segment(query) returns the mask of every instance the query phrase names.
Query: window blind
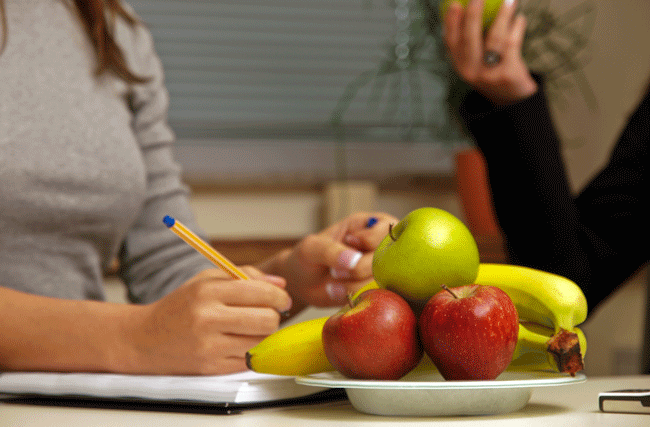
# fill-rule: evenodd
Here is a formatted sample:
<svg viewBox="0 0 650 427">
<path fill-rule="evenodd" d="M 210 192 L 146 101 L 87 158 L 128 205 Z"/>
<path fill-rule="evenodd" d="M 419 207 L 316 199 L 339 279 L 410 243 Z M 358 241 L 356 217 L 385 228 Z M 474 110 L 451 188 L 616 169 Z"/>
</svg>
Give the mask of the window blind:
<svg viewBox="0 0 650 427">
<path fill-rule="evenodd" d="M 129 2 L 151 30 L 166 73 L 166 80 L 171 99 L 169 119 L 180 140 L 211 141 L 242 139 L 327 141 L 341 135 L 331 125 L 336 120 L 347 137 L 355 140 L 390 141 L 417 136 L 411 131 L 432 123 L 444 126 L 447 119 L 442 105 L 446 95 L 445 84 L 425 66 L 383 74 L 379 72 L 395 65 L 395 47 L 403 41 L 405 25 L 423 17 L 416 0 L 130 0 Z M 430 140 L 430 135 L 420 132 L 420 138 Z"/>
</svg>

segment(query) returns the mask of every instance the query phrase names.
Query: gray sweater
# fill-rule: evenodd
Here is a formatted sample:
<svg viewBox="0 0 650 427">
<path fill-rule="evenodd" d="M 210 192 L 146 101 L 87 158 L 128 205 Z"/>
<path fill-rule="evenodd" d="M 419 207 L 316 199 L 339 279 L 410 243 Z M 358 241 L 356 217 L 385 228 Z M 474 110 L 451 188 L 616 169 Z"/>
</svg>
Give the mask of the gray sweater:
<svg viewBox="0 0 650 427">
<path fill-rule="evenodd" d="M 115 34 L 133 72 L 153 78 L 143 85 L 128 85 L 112 75 L 96 78 L 94 52 L 78 18 L 62 0 L 7 0 L 8 36 L 6 48 L 0 56 L 0 285 L 32 293 L 70 299 L 102 299 L 103 274 L 116 257 L 121 267 L 120 275 L 128 287 L 131 301 L 150 302 L 169 292 L 199 271 L 213 266 L 165 227 L 161 220 L 168 213 L 196 230 L 187 198 L 187 188 L 181 184 L 179 167 L 172 158 L 171 145 L 175 137 L 166 122 L 168 98 L 160 62 L 154 50 L 150 33 L 141 25 L 135 30 L 119 21 Z"/>
</svg>

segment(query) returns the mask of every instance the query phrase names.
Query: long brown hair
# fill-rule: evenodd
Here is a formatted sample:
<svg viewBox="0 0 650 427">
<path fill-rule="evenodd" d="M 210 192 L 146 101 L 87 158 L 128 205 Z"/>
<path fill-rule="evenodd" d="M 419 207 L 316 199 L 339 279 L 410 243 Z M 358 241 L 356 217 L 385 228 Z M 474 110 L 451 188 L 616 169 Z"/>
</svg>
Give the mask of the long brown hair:
<svg viewBox="0 0 650 427">
<path fill-rule="evenodd" d="M 124 19 L 131 27 L 141 23 L 122 7 L 119 0 L 74 0 L 74 5 L 88 35 L 94 50 L 97 61 L 97 66 L 94 74 L 98 76 L 110 71 L 128 83 L 145 83 L 149 78 L 134 74 L 129 68 L 120 47 L 116 43 L 112 33 L 116 16 Z M 7 20 L 4 0 L 0 0 L 0 25 L 2 29 L 0 47 L 0 54 L 6 46 L 8 34 Z"/>
</svg>

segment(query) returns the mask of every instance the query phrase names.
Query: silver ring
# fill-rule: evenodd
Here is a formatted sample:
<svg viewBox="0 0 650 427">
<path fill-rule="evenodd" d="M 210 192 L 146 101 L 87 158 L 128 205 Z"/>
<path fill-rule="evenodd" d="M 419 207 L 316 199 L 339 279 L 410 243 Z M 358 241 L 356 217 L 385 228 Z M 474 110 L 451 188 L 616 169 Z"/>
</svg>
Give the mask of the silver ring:
<svg viewBox="0 0 650 427">
<path fill-rule="evenodd" d="M 484 64 L 489 67 L 492 67 L 498 65 L 501 61 L 502 58 L 500 53 L 497 52 L 493 50 L 487 50 L 484 55 L 483 60 Z"/>
</svg>

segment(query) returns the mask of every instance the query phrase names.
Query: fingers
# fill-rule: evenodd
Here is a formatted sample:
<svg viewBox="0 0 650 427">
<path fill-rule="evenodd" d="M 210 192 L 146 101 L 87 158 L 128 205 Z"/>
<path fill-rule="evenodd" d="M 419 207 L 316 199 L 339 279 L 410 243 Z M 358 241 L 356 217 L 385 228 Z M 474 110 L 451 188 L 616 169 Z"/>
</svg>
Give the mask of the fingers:
<svg viewBox="0 0 650 427">
<path fill-rule="evenodd" d="M 196 336 L 198 341 L 194 353 L 199 357 L 200 365 L 207 366 L 217 363 L 219 373 L 237 372 L 245 369 L 245 353 L 279 328 L 280 316 L 277 311 L 268 308 L 236 307 L 226 306 L 219 304 L 210 304 L 195 312 L 194 326 L 190 332 Z M 210 368 L 213 373 L 215 368 Z"/>
<path fill-rule="evenodd" d="M 461 35 L 463 42 L 463 56 L 464 66 L 466 69 L 473 70 L 481 68 L 483 59 L 483 29 L 482 18 L 484 6 L 484 0 L 472 0 L 467 6 L 462 24 L 463 28 Z"/>
<path fill-rule="evenodd" d="M 264 337 L 269 335 L 276 331 L 280 322 L 280 314 L 275 310 L 266 308 L 246 307 L 237 307 L 227 306 L 217 303 L 204 304 L 194 312 L 195 320 L 194 331 L 203 334 L 209 334 L 217 331 L 221 334 L 236 335 L 248 337 Z M 250 341 L 254 345 L 256 342 Z"/>
<path fill-rule="evenodd" d="M 349 288 L 368 283 L 372 278 L 372 258 L 375 249 L 388 233 L 389 225 L 397 223 L 398 219 L 388 214 L 377 212 L 357 212 L 318 233 L 306 236 L 296 246 L 279 257 L 275 271 L 281 271 L 283 276 L 288 279 L 288 288 L 296 302 L 296 307 L 307 305 L 327 306 L 338 305 L 346 301 Z"/>
<path fill-rule="evenodd" d="M 360 213 L 361 221 L 356 221 L 348 226 L 348 231 L 343 240 L 344 243 L 361 251 L 374 251 L 388 233 L 390 224 L 395 224 L 400 221 L 391 215 L 380 213 Z"/>
<path fill-rule="evenodd" d="M 281 288 L 286 288 L 286 279 L 280 276 L 273 275 L 267 274 L 256 268 L 252 266 L 241 266 L 240 268 L 249 278 L 254 279 L 261 280 L 272 284 Z"/>
<path fill-rule="evenodd" d="M 522 49 L 526 32 L 527 24 L 527 20 L 524 15 L 519 15 L 514 18 L 514 20 L 511 41 L 513 49 L 507 49 L 506 55 L 509 55 L 511 60 L 516 60 L 519 56 Z"/>
<path fill-rule="evenodd" d="M 394 216 L 379 212 L 370 213 L 358 212 L 336 225 L 341 229 L 328 233 L 313 240 L 314 245 L 309 248 L 313 251 L 310 256 L 315 257 L 320 252 L 326 254 L 322 258 L 326 266 L 330 268 L 329 272 L 330 278 L 323 286 L 315 288 L 311 295 L 313 304 L 324 305 L 339 304 L 345 302 L 349 293 L 367 283 L 372 277 L 372 260 L 375 249 L 387 235 L 391 224 L 395 224 L 400 221 Z M 330 239 L 336 238 L 344 233 L 343 244 Z"/>
<path fill-rule="evenodd" d="M 307 290 L 309 300 L 312 305 L 318 307 L 340 306 L 346 303 L 348 299 L 348 295 L 352 294 L 365 285 L 369 283 L 369 279 L 366 279 L 358 281 L 330 281 L 321 286 Z"/>
<path fill-rule="evenodd" d="M 279 312 L 283 312 L 289 310 L 292 304 L 291 298 L 285 290 L 279 287 L 263 281 L 253 280 L 226 280 L 214 281 L 204 279 L 196 284 L 196 297 L 201 301 L 215 301 L 227 306 L 240 307 L 247 307 L 270 308 Z"/>
<path fill-rule="evenodd" d="M 219 374 L 246 370 L 244 358 L 246 351 L 277 330 L 281 319 L 280 313 L 290 309 L 292 301 L 285 289 L 270 282 L 257 279 L 243 280 L 225 279 L 222 270 L 210 269 L 197 274 L 184 285 L 154 303 L 138 307 L 132 311 L 129 323 L 132 327 L 125 329 L 125 341 L 130 352 L 129 359 L 142 370 L 159 373 L 184 373 Z M 254 269 L 248 269 L 252 276 L 267 277 Z"/>
<path fill-rule="evenodd" d="M 363 279 L 371 276 L 371 270 L 373 251 L 362 252 L 348 246 L 343 243 L 331 240 L 328 236 L 318 235 L 313 235 L 303 240 L 301 248 L 301 258 L 304 258 L 305 263 L 312 263 L 317 260 L 333 279 L 342 280 L 346 280 Z"/>
<path fill-rule="evenodd" d="M 300 245 L 303 261 L 310 264 L 318 263 L 335 270 L 348 271 L 354 270 L 368 253 L 374 250 L 388 233 L 389 225 L 397 223 L 398 219 L 390 215 L 378 212 L 372 213 L 358 212 L 329 227 L 319 234 L 311 235 L 302 240 Z M 361 265 L 368 264 L 366 259 Z"/>
<path fill-rule="evenodd" d="M 214 341 L 213 346 L 213 352 L 223 355 L 230 358 L 240 358 L 245 357 L 246 352 L 260 343 L 266 336 L 227 335 L 223 335 Z"/>
<path fill-rule="evenodd" d="M 538 88 L 522 56 L 522 49 L 526 28 L 526 21 L 523 15 L 517 13 L 517 0 L 504 0 L 494 21 L 484 36 L 482 17 L 485 0 L 472 0 L 464 9 L 460 4 L 454 3 L 449 7 L 444 22 L 445 40 L 454 67 L 461 78 L 496 104 L 505 104 L 517 102 L 536 93 Z"/>
<path fill-rule="evenodd" d="M 296 271 L 302 271 L 311 276 L 303 280 L 298 278 L 297 286 L 292 291 L 293 295 L 300 294 L 299 300 L 315 306 L 325 306 L 340 305 L 346 301 L 349 292 L 348 287 L 363 279 L 367 283 L 372 277 L 371 265 L 373 252 L 364 253 L 351 248 L 340 242 L 334 241 L 328 235 L 310 235 L 302 241 L 296 249 L 295 254 L 300 266 Z"/>
<path fill-rule="evenodd" d="M 475 84 L 478 73 L 482 66 L 483 47 L 482 26 L 482 15 L 484 4 L 483 0 L 474 0 L 465 8 L 458 2 L 454 2 L 450 5 L 444 18 L 444 32 L 445 42 L 454 67 L 463 80 L 470 84 Z"/>
<path fill-rule="evenodd" d="M 361 260 L 365 256 L 361 251 L 351 248 L 340 241 L 334 240 L 326 234 L 317 234 L 308 236 L 301 241 L 299 248 L 300 256 L 305 264 L 319 264 L 324 268 L 328 268 L 334 271 L 338 271 L 342 275 L 355 269 Z"/>
<path fill-rule="evenodd" d="M 309 297 L 313 306 L 318 307 L 339 306 L 345 304 L 347 297 L 350 292 L 345 285 L 338 283 L 327 282 L 324 286 L 317 288 L 309 289 Z"/>
<path fill-rule="evenodd" d="M 457 48 L 460 42 L 461 25 L 463 17 L 463 8 L 459 2 L 453 2 L 449 7 L 446 14 L 444 15 L 443 32 L 446 45 L 453 59 L 456 59 Z"/>
<path fill-rule="evenodd" d="M 266 337 L 277 330 L 277 327 L 271 332 L 261 335 L 255 335 L 245 331 L 247 333 L 238 334 L 228 333 L 216 329 L 217 325 L 206 322 L 209 326 L 209 330 L 205 332 L 201 332 L 197 340 L 201 344 L 196 346 L 195 353 L 201 354 L 211 355 L 216 358 L 217 357 L 240 358 L 244 357 L 246 352 L 261 342 Z"/>
<path fill-rule="evenodd" d="M 513 24 L 513 20 L 516 10 L 516 4 L 514 0 L 504 0 L 500 9 L 494 21 L 488 31 L 485 41 L 485 49 L 501 53 L 503 55 L 510 54 Z"/>
</svg>

